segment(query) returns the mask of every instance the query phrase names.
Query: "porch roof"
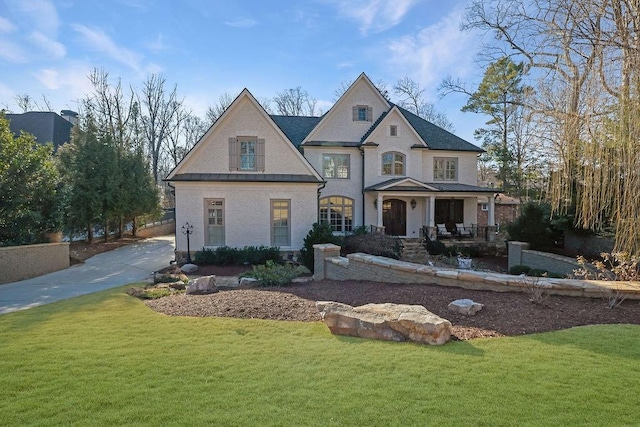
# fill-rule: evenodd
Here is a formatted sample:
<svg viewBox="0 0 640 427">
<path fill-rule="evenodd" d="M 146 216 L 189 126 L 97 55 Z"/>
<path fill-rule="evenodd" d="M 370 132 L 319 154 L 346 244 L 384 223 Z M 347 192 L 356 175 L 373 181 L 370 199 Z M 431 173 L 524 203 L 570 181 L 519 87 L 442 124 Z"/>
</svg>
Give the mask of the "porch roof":
<svg viewBox="0 0 640 427">
<path fill-rule="evenodd" d="M 465 184 L 455 183 L 432 183 L 422 182 L 412 178 L 402 177 L 388 180 L 365 188 L 364 191 L 369 192 L 388 191 L 393 192 L 421 192 L 425 193 L 440 192 L 455 192 L 474 193 L 493 194 L 497 191 L 492 188 L 482 187 Z M 406 185 L 395 185 L 405 181 Z"/>
<path fill-rule="evenodd" d="M 311 175 L 270 174 L 247 174 L 240 173 L 236 174 L 226 173 L 185 173 L 175 175 L 170 181 L 212 182 L 270 182 L 293 183 L 320 183 L 324 182 Z"/>
</svg>

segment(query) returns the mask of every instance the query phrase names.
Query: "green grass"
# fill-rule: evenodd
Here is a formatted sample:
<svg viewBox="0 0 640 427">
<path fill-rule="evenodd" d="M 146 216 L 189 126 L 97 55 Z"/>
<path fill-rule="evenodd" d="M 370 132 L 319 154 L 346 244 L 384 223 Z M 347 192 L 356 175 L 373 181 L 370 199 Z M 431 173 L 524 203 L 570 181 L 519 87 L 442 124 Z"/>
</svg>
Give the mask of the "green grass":
<svg viewBox="0 0 640 427">
<path fill-rule="evenodd" d="M 439 425 L 636 425 L 640 419 L 640 327 L 625 325 L 583 327 L 565 331 L 519 337 L 452 342 L 440 347 L 373 341 L 331 335 L 323 324 L 212 318 L 178 318 L 156 314 L 120 288 L 19 312 L 0 316 L 0 425 L 296 425 L 384 426 Z"/>
</svg>

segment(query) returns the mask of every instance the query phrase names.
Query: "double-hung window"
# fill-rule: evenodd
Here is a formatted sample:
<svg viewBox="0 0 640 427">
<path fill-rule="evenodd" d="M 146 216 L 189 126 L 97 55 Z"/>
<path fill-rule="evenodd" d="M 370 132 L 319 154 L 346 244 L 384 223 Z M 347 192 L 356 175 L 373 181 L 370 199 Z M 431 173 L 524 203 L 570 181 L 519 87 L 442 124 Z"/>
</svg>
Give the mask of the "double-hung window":
<svg viewBox="0 0 640 427">
<path fill-rule="evenodd" d="M 388 175 L 405 176 L 405 157 L 402 153 L 394 152 L 387 152 L 382 154 L 382 175 Z"/>
<path fill-rule="evenodd" d="M 346 154 L 323 154 L 323 178 L 340 179 L 349 179 L 350 175 L 350 155 Z"/>
<path fill-rule="evenodd" d="M 229 167 L 230 171 L 264 171 L 265 167 L 265 140 L 252 136 L 238 136 L 229 138 Z"/>
<path fill-rule="evenodd" d="M 354 203 L 353 199 L 341 196 L 332 196 L 321 198 L 319 202 L 320 212 L 320 222 L 329 224 L 334 232 L 351 232 L 353 229 L 353 207 Z"/>
<path fill-rule="evenodd" d="M 458 181 L 458 158 L 434 158 L 434 181 Z"/>
<path fill-rule="evenodd" d="M 291 241 L 290 200 L 271 200 L 271 242 L 272 246 L 291 246 Z"/>
</svg>

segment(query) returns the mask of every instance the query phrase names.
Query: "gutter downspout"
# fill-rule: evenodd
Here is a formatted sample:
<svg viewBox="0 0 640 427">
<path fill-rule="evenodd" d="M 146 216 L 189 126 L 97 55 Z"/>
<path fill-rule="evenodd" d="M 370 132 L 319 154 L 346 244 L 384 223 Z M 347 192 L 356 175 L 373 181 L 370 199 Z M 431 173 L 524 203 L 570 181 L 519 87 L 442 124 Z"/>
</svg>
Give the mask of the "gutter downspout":
<svg viewBox="0 0 640 427">
<path fill-rule="evenodd" d="M 365 226 L 365 195 L 364 191 L 365 185 L 364 187 L 365 175 L 365 154 L 364 150 L 360 145 L 359 149 L 361 153 L 362 160 L 361 177 L 361 182 L 362 204 L 362 209 L 361 207 L 362 213 L 362 226 Z"/>
<path fill-rule="evenodd" d="M 317 190 L 317 214 L 316 223 L 320 224 L 320 211 L 319 200 L 321 195 L 321 191 L 326 187 L 326 182 L 325 180 Z"/>
</svg>

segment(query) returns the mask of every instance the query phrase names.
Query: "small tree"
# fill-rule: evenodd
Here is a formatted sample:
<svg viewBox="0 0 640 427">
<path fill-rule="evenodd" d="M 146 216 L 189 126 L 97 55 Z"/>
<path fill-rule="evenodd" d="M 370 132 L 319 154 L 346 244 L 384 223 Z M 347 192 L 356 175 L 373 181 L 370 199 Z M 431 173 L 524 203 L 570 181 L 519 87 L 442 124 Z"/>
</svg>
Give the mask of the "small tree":
<svg viewBox="0 0 640 427">
<path fill-rule="evenodd" d="M 314 271 L 314 252 L 313 245 L 327 243 L 339 243 L 340 237 L 338 236 L 334 236 L 331 226 L 326 223 L 314 223 L 311 229 L 305 238 L 303 243 L 303 247 L 300 251 L 300 256 L 302 264 L 312 272 Z"/>
</svg>

